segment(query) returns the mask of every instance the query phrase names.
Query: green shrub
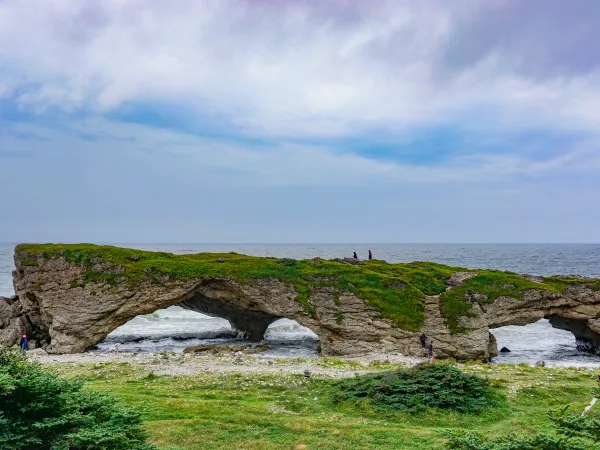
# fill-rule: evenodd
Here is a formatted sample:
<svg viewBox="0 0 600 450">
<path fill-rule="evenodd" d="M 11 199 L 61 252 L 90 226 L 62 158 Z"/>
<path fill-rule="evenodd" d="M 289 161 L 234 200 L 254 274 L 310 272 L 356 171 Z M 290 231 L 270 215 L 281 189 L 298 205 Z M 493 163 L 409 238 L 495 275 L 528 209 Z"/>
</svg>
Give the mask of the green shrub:
<svg viewBox="0 0 600 450">
<path fill-rule="evenodd" d="M 548 416 L 552 424 L 552 428 L 532 435 L 520 436 L 513 433 L 494 438 L 487 437 L 479 433 L 462 430 L 444 430 L 440 433 L 447 438 L 446 448 L 460 450 L 584 450 L 600 448 L 600 419 L 569 412 L 568 406 L 559 410 L 549 412 Z M 599 387 L 594 390 L 594 397 L 600 396 L 600 380 Z"/>
<path fill-rule="evenodd" d="M 549 417 L 553 424 L 553 429 L 527 436 L 518 436 L 512 433 L 496 438 L 489 438 L 479 433 L 469 432 L 462 430 L 448 430 L 441 432 L 448 440 L 446 444 L 447 448 L 457 450 L 581 450 L 596 449 L 600 447 L 600 420 L 567 412 L 567 408 L 558 411 L 549 413 Z"/>
<path fill-rule="evenodd" d="M 112 449 L 135 450 L 150 450 L 156 448 L 146 442 L 147 434 L 141 427 L 142 420 L 139 412 L 122 405 L 111 396 L 83 389 L 82 382 L 62 378 L 38 364 L 22 360 L 19 355 L 10 350 L 0 349 L 0 449 L 7 450 L 106 450 Z"/>
<path fill-rule="evenodd" d="M 477 413 L 489 407 L 498 405 L 502 397 L 492 389 L 488 380 L 462 372 L 457 368 L 448 364 L 422 364 L 409 369 L 403 369 L 375 374 L 370 374 L 340 381 L 335 385 L 334 402 L 350 401 L 361 402 L 368 401 L 374 408 L 386 410 L 407 410 L 418 411 L 428 408 L 437 408 L 445 410 L 453 410 L 463 413 Z"/>
<path fill-rule="evenodd" d="M 292 267 L 297 265 L 297 260 L 289 258 L 284 258 L 280 260 L 281 264 L 285 266 Z"/>
</svg>

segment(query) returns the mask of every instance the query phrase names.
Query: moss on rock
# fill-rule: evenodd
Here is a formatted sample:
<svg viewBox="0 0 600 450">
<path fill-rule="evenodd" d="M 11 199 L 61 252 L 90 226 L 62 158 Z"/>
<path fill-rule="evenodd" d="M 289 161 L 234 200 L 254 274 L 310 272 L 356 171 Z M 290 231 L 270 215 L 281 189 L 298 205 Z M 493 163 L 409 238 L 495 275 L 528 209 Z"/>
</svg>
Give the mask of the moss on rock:
<svg viewBox="0 0 600 450">
<path fill-rule="evenodd" d="M 446 318 L 449 329 L 454 333 L 467 331 L 459 325 L 459 316 L 471 316 L 472 303 L 476 302 L 480 305 L 492 303 L 499 297 L 510 297 L 520 300 L 524 299 L 524 293 L 530 290 L 538 290 L 551 292 L 562 293 L 570 286 L 583 283 L 583 279 L 553 276 L 547 278 L 539 277 L 539 281 L 533 281 L 526 277 L 517 273 L 488 270 L 478 270 L 477 275 L 467 280 L 463 284 L 440 295 L 443 312 Z M 597 280 L 590 280 L 591 285 Z"/>
</svg>

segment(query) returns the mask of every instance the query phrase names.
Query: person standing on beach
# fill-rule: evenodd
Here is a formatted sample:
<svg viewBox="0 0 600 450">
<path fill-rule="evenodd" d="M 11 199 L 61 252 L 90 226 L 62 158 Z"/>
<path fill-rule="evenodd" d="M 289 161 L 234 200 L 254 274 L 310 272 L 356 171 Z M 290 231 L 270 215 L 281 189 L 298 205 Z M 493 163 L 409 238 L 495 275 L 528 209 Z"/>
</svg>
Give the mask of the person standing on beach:
<svg viewBox="0 0 600 450">
<path fill-rule="evenodd" d="M 434 362 L 435 358 L 434 359 L 433 346 L 433 341 L 431 341 L 428 348 L 428 362 Z"/>
<path fill-rule="evenodd" d="M 372 254 L 371 250 L 368 250 L 368 259 L 371 260 L 372 260 Z"/>
<path fill-rule="evenodd" d="M 353 252 L 353 257 L 354 259 L 358 259 L 357 253 L 355 252 Z"/>
<path fill-rule="evenodd" d="M 26 352 L 28 349 L 28 343 L 29 341 L 26 335 L 24 333 L 19 341 L 19 346 L 21 349 L 21 353 L 22 357 L 25 357 L 26 356 Z"/>
</svg>

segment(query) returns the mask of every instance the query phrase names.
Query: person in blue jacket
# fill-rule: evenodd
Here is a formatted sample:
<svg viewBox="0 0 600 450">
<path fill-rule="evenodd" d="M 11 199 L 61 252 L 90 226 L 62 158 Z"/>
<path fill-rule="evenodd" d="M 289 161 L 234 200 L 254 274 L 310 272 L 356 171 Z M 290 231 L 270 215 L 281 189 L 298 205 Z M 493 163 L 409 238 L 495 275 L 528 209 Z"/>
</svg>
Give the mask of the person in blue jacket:
<svg viewBox="0 0 600 450">
<path fill-rule="evenodd" d="M 19 342 L 19 346 L 21 349 L 21 354 L 24 358 L 26 356 L 26 352 L 28 349 L 29 340 L 26 335 L 27 334 L 23 334 Z"/>
</svg>

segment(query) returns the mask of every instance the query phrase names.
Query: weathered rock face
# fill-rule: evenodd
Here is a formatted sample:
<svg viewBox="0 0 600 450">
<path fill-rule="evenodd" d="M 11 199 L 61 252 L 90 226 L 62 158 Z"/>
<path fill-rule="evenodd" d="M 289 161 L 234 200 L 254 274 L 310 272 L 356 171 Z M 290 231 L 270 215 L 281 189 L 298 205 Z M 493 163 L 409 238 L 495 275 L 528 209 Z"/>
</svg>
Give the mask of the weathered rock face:
<svg viewBox="0 0 600 450">
<path fill-rule="evenodd" d="M 175 279 L 163 276 L 139 283 L 134 287 L 127 283 L 86 280 L 83 265 L 68 261 L 62 257 L 45 257 L 38 255 L 33 263 L 17 253 L 15 260 L 14 285 L 17 296 L 9 299 L 0 298 L 0 345 L 13 345 L 21 332 L 27 332 L 34 344 L 51 353 L 71 353 L 83 351 L 103 340 L 111 331 L 135 317 L 174 305 L 228 319 L 235 329 L 243 331 L 249 340 L 261 340 L 270 323 L 280 318 L 292 319 L 314 331 L 320 338 L 322 353 L 328 355 L 350 355 L 371 352 L 386 352 L 410 355 L 425 355 L 418 337 L 423 332 L 432 340 L 437 357 L 451 357 L 461 360 L 477 359 L 487 360 L 498 353 L 496 343 L 489 329 L 506 325 L 522 325 L 549 317 L 553 326 L 572 331 L 583 349 L 597 351 L 600 340 L 600 292 L 585 285 L 573 285 L 562 294 L 546 291 L 528 290 L 521 301 L 510 297 L 500 297 L 491 303 L 481 305 L 476 301 L 478 293 L 469 293 L 468 297 L 473 299 L 470 314 L 459 319 L 464 333 L 452 333 L 442 312 L 440 295 L 424 296 L 425 320 L 420 331 L 408 331 L 401 329 L 391 320 L 382 317 L 373 307 L 350 291 L 340 293 L 339 288 L 315 284 L 310 290 L 309 300 L 315 311 L 309 312 L 297 299 L 299 295 L 293 285 L 274 278 L 261 278 L 240 282 L 228 277 Z M 447 289 L 455 289 L 477 273 L 460 271 L 448 278 Z M 103 270 L 118 275 L 122 268 L 98 260 L 93 262 L 96 271 Z"/>
<path fill-rule="evenodd" d="M 311 329 L 320 337 L 322 353 L 334 355 L 353 354 L 370 351 L 397 351 L 413 355 L 418 349 L 417 333 L 400 330 L 390 321 L 381 318 L 360 299 L 350 293 L 336 297 L 332 289 L 318 288 L 311 293 L 311 301 L 315 308 L 315 314 L 308 314 L 302 305 L 295 300 L 298 294 L 292 287 L 274 279 L 257 279 L 252 284 L 226 279 L 167 281 L 157 284 L 145 284 L 133 292 L 126 286 L 90 283 L 78 287 L 77 282 L 83 278 L 82 268 L 61 259 L 39 259 L 39 266 L 24 266 L 17 258 L 14 285 L 24 314 L 30 321 L 35 333 L 31 335 L 50 353 L 71 353 L 83 351 L 104 339 L 108 333 L 138 315 L 150 313 L 174 305 L 228 319 L 236 329 L 244 331 L 250 340 L 261 340 L 269 324 L 280 318 L 292 319 Z M 340 310 L 344 318 L 339 324 Z"/>
<path fill-rule="evenodd" d="M 600 355 L 600 291 L 592 289 L 584 285 L 574 285 L 561 294 L 544 291 L 528 291 L 523 300 L 518 300 L 508 297 L 500 297 L 493 303 L 482 308 L 482 316 L 490 328 L 508 325 L 523 325 L 534 322 L 542 318 L 548 318 L 551 325 L 556 328 L 572 332 L 576 340 L 578 348 L 583 351 L 592 352 Z"/>
<path fill-rule="evenodd" d="M 31 333 L 32 329 L 27 320 L 27 316 L 24 315 L 18 297 L 15 296 L 10 298 L 0 297 L 0 345 L 12 346 L 16 344 L 23 333 Z"/>
</svg>

